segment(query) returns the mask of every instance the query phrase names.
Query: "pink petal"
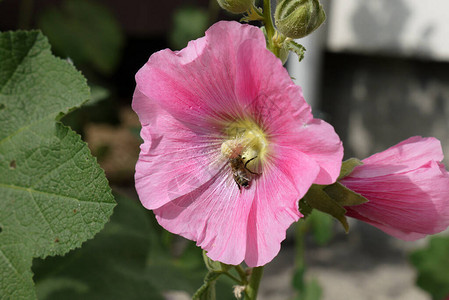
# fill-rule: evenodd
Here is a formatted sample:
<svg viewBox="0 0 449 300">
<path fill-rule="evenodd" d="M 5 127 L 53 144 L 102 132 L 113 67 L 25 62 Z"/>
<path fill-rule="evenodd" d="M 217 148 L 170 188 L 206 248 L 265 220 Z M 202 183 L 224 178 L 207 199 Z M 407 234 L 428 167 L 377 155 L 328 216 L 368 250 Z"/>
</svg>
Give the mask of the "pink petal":
<svg viewBox="0 0 449 300">
<path fill-rule="evenodd" d="M 187 47 L 179 52 L 173 52 L 168 49 L 160 51 L 152 55 L 149 60 L 139 71 L 136 75 L 137 85 L 143 94 L 157 103 L 175 117 L 187 124 L 195 124 L 196 129 L 213 126 L 209 123 L 211 117 L 218 119 L 231 115 L 235 117 L 235 113 L 240 113 L 242 106 L 235 94 L 236 54 L 243 40 L 252 39 L 257 39 L 260 47 L 265 41 L 262 33 L 256 26 L 242 25 L 236 22 L 218 22 L 207 31 L 205 37 L 192 44 L 200 47 Z"/>
<path fill-rule="evenodd" d="M 298 206 L 298 199 L 296 189 L 285 173 L 278 169 L 272 169 L 257 182 L 257 190 L 249 216 L 247 233 L 248 237 L 245 261 L 250 267 L 261 266 L 271 261 L 278 253 L 280 249 L 280 243 L 286 238 L 286 231 L 291 224 L 303 216 L 299 213 Z"/>
<path fill-rule="evenodd" d="M 236 83 L 236 94 L 243 105 L 247 107 L 248 113 L 252 116 L 266 128 L 269 133 L 282 131 L 289 132 L 290 129 L 308 123 L 312 118 L 311 109 L 304 99 L 300 88 L 294 84 L 285 68 L 282 65 L 281 61 L 265 48 L 258 47 L 259 40 L 246 40 L 240 48 L 238 53 Z"/>
<path fill-rule="evenodd" d="M 213 260 L 220 261 L 227 264 L 239 265 L 245 257 L 247 238 L 247 228 L 248 216 L 254 197 L 255 189 L 251 188 L 240 192 L 228 169 L 217 174 L 207 182 L 191 192 L 180 197 L 155 210 L 157 220 L 165 229 L 197 242 L 197 245 L 207 251 L 207 255 Z"/>
<path fill-rule="evenodd" d="M 313 183 L 325 185 L 334 183 L 338 177 L 340 172 L 343 155 L 343 148 L 342 143 L 331 125 L 319 119 L 314 119 L 306 125 L 300 128 L 294 136 L 290 136 L 287 142 L 292 145 L 295 145 L 297 149 L 316 161 L 320 168 L 319 173 Z"/>
<path fill-rule="evenodd" d="M 271 165 L 268 161 L 266 168 L 264 168 L 263 173 L 266 174 L 277 173 L 278 170 L 284 174 L 283 177 L 290 182 L 297 191 L 297 201 L 305 195 L 320 171 L 320 167 L 314 159 L 306 155 L 297 149 L 297 145 L 285 145 L 277 141 L 273 147 L 273 162 Z"/>
<path fill-rule="evenodd" d="M 358 206 L 347 207 L 348 215 L 367 222 L 396 237 L 406 240 L 413 240 L 445 230 L 449 224 L 449 174 L 439 161 L 443 158 L 440 142 L 434 138 L 412 137 L 386 150 L 363 160 L 364 164 L 355 168 L 351 175 L 340 180 L 342 184 L 366 197 L 370 201 Z"/>
<path fill-rule="evenodd" d="M 440 142 L 434 138 L 424 138 L 416 136 L 417 137 L 412 137 L 386 150 L 371 156 L 363 160 L 363 172 L 359 172 L 360 167 L 356 168 L 351 175 L 351 177 L 369 177 L 386 175 L 396 173 L 400 173 L 416 169 L 430 161 L 440 161 L 444 158 L 442 151 Z"/>
<path fill-rule="evenodd" d="M 149 209 L 154 209 L 191 191 L 208 181 L 216 174 L 224 163 L 218 155 L 220 144 L 216 144 L 209 139 L 202 138 L 169 115 L 160 110 L 157 121 L 142 127 L 141 134 L 144 142 L 141 146 L 141 150 L 137 164 L 135 176 L 136 188 L 143 205 Z"/>
</svg>

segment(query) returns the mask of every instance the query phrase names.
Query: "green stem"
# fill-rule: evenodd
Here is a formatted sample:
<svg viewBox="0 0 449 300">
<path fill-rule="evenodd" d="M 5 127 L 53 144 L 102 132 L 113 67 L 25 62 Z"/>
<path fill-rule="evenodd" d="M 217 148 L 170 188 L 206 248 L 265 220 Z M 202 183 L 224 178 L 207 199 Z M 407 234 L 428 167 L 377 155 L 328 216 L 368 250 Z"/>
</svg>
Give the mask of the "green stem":
<svg viewBox="0 0 449 300">
<path fill-rule="evenodd" d="M 279 47 L 275 44 L 274 39 L 276 34 L 276 30 L 274 27 L 271 12 L 271 0 L 264 0 L 263 3 L 263 12 L 264 24 L 267 35 L 267 41 L 268 43 L 267 48 L 274 54 L 278 57 L 280 56 L 279 50 L 280 51 Z"/>
<path fill-rule="evenodd" d="M 271 43 L 272 37 L 274 36 L 275 32 L 271 14 L 271 0 L 264 0 L 263 3 L 263 11 L 264 23 L 268 38 L 270 45 Z"/>
<path fill-rule="evenodd" d="M 205 298 L 211 300 L 215 300 L 215 282 L 221 274 L 222 273 L 218 273 L 211 271 L 209 271 L 205 276 L 203 285 L 198 289 L 192 297 L 192 300 L 199 300 L 203 295 L 207 295 L 206 296 Z"/>
<path fill-rule="evenodd" d="M 257 296 L 258 290 L 263 273 L 263 266 L 259 266 L 261 267 L 256 267 L 252 269 L 252 271 L 250 279 L 245 291 L 248 300 L 255 300 Z"/>
<path fill-rule="evenodd" d="M 233 280 L 240 285 L 243 285 L 243 282 L 236 277 L 231 274 L 227 272 L 222 273 L 227 276 Z"/>
<path fill-rule="evenodd" d="M 303 292 L 305 287 L 304 276 L 306 267 L 305 262 L 305 236 L 308 230 L 309 225 L 307 220 L 302 219 L 297 222 L 296 230 L 295 235 L 295 274 L 293 279 L 294 281 L 294 286 L 300 291 L 298 292 Z"/>
<path fill-rule="evenodd" d="M 243 284 L 246 285 L 248 283 L 247 278 L 246 272 L 245 271 L 242 267 L 241 265 L 236 265 L 238 266 L 235 266 L 236 271 L 238 272 L 239 276 L 240 277 Z"/>
</svg>

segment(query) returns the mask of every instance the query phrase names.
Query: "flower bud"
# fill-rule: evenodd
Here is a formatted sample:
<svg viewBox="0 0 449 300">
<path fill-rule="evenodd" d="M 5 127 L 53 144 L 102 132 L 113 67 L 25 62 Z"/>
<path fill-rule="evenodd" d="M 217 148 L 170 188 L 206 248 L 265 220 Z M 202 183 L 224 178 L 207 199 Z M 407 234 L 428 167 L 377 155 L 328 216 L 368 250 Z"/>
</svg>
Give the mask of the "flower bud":
<svg viewBox="0 0 449 300">
<path fill-rule="evenodd" d="M 221 8 L 235 14 L 239 14 L 244 13 L 249 10 L 252 7 L 254 0 L 217 0 Z"/>
<path fill-rule="evenodd" d="M 324 10 L 318 0 L 281 0 L 277 5 L 274 17 L 275 19 L 275 24 L 279 32 L 288 37 L 296 39 L 306 36 L 318 28 L 323 23 L 326 18 Z"/>
<path fill-rule="evenodd" d="M 230 265 L 225 264 L 218 261 L 214 261 L 210 259 L 207 255 L 206 251 L 203 251 L 203 259 L 206 266 L 209 271 L 220 273 L 220 272 L 224 272 L 228 271 L 231 267 Z"/>
</svg>

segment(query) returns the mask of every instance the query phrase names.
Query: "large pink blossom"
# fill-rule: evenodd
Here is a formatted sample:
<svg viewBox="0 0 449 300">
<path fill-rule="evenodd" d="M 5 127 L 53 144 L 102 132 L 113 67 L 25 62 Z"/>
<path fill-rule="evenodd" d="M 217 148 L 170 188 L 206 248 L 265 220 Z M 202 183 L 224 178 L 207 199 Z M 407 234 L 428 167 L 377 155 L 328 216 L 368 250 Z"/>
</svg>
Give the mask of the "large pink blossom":
<svg viewBox="0 0 449 300">
<path fill-rule="evenodd" d="M 297 203 L 313 183 L 330 184 L 336 180 L 341 166 L 342 145 L 331 125 L 312 117 L 309 105 L 304 101 L 300 88 L 293 84 L 281 61 L 266 49 L 264 36 L 259 28 L 234 22 L 219 22 L 211 27 L 204 37 L 190 42 L 184 50 L 173 52 L 167 49 L 155 53 L 136 75 L 137 85 L 133 100 L 133 108 L 137 113 L 142 124 L 141 135 L 144 141 L 136 168 L 136 188 L 143 206 L 154 211 L 158 221 L 165 229 L 195 241 L 206 251 L 211 259 L 230 264 L 240 264 L 243 260 L 250 266 L 266 265 L 278 252 L 287 228 L 301 217 Z M 245 173 L 248 181 L 239 183 L 234 177 L 236 170 Z"/>
<path fill-rule="evenodd" d="M 404 240 L 415 240 L 430 234 L 438 233 L 446 229 L 449 224 L 449 174 L 442 163 L 443 155 L 440 142 L 434 138 L 412 137 L 384 151 L 371 156 L 363 160 L 363 165 L 357 166 L 351 174 L 341 180 L 342 184 L 366 198 L 370 201 L 357 206 L 345 207 L 348 211 L 347 215 L 369 223 L 389 234 Z"/>
</svg>

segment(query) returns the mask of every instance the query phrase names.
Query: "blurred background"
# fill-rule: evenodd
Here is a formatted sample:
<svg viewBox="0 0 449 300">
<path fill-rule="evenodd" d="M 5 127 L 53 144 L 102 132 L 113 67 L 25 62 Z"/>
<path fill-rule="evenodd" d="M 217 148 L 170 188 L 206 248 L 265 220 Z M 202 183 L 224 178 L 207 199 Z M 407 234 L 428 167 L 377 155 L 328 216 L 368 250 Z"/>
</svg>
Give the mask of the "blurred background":
<svg viewBox="0 0 449 300">
<path fill-rule="evenodd" d="M 153 215 L 139 207 L 133 184 L 134 166 L 138 156 L 140 123 L 130 107 L 135 84 L 134 75 L 152 53 L 168 47 L 174 50 L 183 49 L 189 40 L 202 36 L 210 25 L 219 20 L 238 20 L 240 16 L 231 15 L 219 9 L 215 0 L 173 0 L 169 1 L 115 0 L 2 0 L 0 4 L 0 31 L 23 29 L 40 29 L 48 37 L 55 55 L 71 61 L 86 77 L 93 96 L 84 106 L 65 117 L 62 121 L 81 134 L 107 175 L 119 201 L 110 226 L 94 240 L 63 258 L 36 259 L 33 269 L 40 299 L 100 299 L 108 294 L 108 299 L 187 299 L 201 284 L 206 270 L 202 265 L 201 253 L 193 244 L 165 232 L 156 224 Z M 330 122 L 344 142 L 346 158 L 353 157 L 363 158 L 415 135 L 434 136 L 440 139 L 445 153 L 449 152 L 449 3 L 445 0 L 422 1 L 416 0 L 334 0 L 322 1 L 328 16 L 326 23 L 310 36 L 297 41 L 307 48 L 305 59 L 300 64 L 293 54 L 286 65 L 295 82 L 303 88 L 305 98 L 313 107 L 315 116 Z M 441 292 L 432 296 L 415 285 L 421 264 L 430 256 L 449 258 L 449 252 L 443 246 L 428 254 L 415 255 L 414 264 L 410 263 L 410 252 L 428 244 L 428 240 L 408 243 L 397 240 L 366 224 L 353 221 L 348 235 L 334 222 L 318 214 L 310 222 L 292 226 L 279 256 L 266 267 L 266 274 L 261 285 L 261 299 L 296 299 L 298 291 L 304 293 L 302 299 L 373 299 L 406 299 L 410 300 L 441 299 L 449 293 L 449 262 L 433 264 L 448 267 L 436 272 L 439 286 L 428 280 L 419 284 Z M 93 252 L 107 253 L 114 252 L 129 259 L 136 267 L 123 266 L 114 270 L 111 281 L 100 279 L 103 256 L 91 256 Z M 79 284 L 82 271 L 72 272 L 67 269 L 78 265 L 85 266 L 84 272 L 90 273 L 88 289 L 97 289 L 98 294 L 87 297 L 86 287 Z M 141 235 L 123 244 L 114 228 L 137 229 Z M 231 284 L 225 280 L 219 288 L 219 299 L 232 299 Z M 94 259 L 99 266 L 95 269 L 88 269 Z M 310 284 L 309 292 L 304 292 L 304 281 Z M 301 262 L 303 257 L 307 267 L 305 272 Z M 305 249 L 298 245 L 301 240 L 306 244 Z M 425 271 L 432 273 L 435 268 L 431 266 Z M 129 213 L 139 217 L 130 218 Z"/>
</svg>

